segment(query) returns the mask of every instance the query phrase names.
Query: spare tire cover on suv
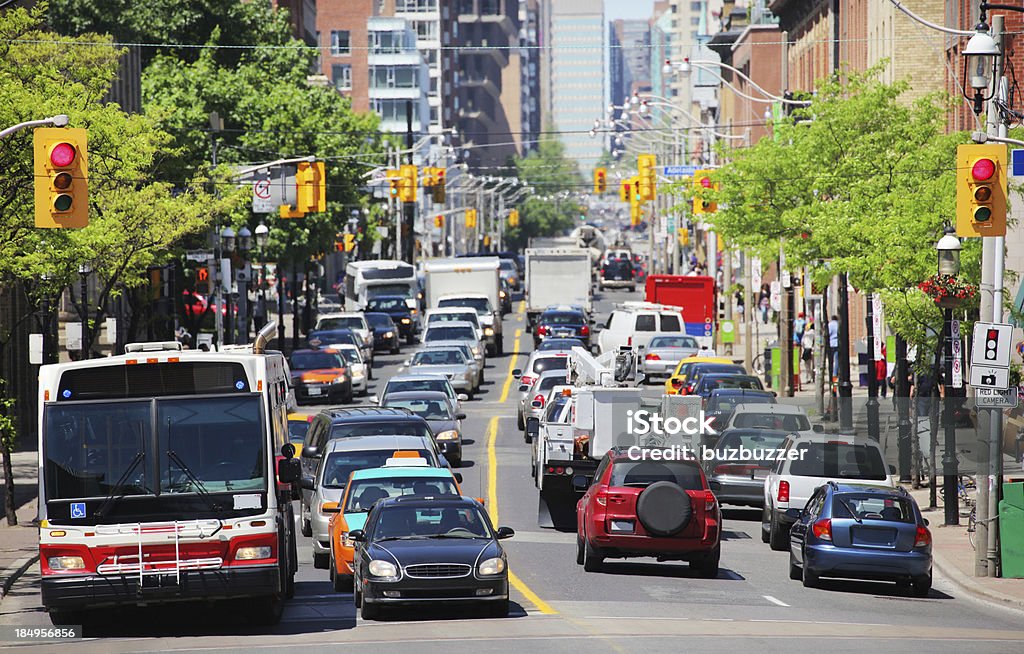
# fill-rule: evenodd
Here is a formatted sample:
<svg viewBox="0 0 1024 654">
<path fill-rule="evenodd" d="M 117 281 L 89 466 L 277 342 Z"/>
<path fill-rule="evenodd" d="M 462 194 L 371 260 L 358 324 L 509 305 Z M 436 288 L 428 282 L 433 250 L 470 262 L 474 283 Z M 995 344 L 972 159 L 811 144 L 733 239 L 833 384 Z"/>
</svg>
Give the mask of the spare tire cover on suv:
<svg viewBox="0 0 1024 654">
<path fill-rule="evenodd" d="M 646 530 L 657 536 L 671 536 L 683 530 L 689 523 L 692 517 L 692 507 L 690 498 L 682 487 L 675 483 L 667 481 L 660 481 L 652 484 L 642 491 L 637 500 L 637 517 Z"/>
</svg>

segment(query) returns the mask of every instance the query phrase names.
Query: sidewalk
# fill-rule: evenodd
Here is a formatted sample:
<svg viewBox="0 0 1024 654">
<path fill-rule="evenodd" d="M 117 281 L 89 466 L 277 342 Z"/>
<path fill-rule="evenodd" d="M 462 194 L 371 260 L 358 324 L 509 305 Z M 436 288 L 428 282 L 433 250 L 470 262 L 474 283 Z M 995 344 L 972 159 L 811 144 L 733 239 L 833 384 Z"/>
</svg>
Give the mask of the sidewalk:
<svg viewBox="0 0 1024 654">
<path fill-rule="evenodd" d="M 8 526 L 6 520 L 0 516 L 0 600 L 5 596 L 16 579 L 38 559 L 38 528 L 34 521 L 37 516 L 37 453 L 33 451 L 22 451 L 12 454 L 12 466 L 14 473 L 16 510 L 18 525 Z M 0 498 L 0 512 L 2 509 L 2 498 Z"/>
</svg>

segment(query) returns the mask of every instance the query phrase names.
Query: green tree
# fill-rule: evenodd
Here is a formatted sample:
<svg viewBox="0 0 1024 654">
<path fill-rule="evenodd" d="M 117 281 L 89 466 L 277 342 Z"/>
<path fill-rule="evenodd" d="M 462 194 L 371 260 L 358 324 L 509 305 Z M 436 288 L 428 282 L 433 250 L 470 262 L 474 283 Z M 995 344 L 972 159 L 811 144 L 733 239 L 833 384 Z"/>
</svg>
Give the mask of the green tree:
<svg viewBox="0 0 1024 654">
<path fill-rule="evenodd" d="M 581 190 L 583 182 L 577 163 L 565 155 L 565 147 L 556 137 L 546 136 L 540 140 L 537 149 L 515 161 L 516 174 L 522 182 L 532 187 L 533 191 L 520 206 L 520 223 L 518 227 L 509 229 L 506 236 L 507 242 L 514 247 L 525 247 L 533 237 L 546 237 L 561 234 L 579 224 L 581 209 L 575 195 Z"/>
</svg>

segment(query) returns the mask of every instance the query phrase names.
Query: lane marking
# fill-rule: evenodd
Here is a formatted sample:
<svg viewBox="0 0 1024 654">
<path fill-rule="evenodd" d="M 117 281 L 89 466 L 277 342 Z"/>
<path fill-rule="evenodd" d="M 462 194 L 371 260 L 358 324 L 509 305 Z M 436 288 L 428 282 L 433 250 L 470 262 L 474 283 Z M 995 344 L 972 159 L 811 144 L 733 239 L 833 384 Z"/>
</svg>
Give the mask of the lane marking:
<svg viewBox="0 0 1024 654">
<path fill-rule="evenodd" d="M 487 435 L 488 477 L 487 492 L 487 509 L 495 526 L 499 523 L 499 510 L 498 505 L 496 441 L 498 432 L 499 416 L 492 416 L 488 424 Z M 529 601 L 543 614 L 552 615 L 559 613 L 535 593 L 519 578 L 510 569 L 508 573 L 510 584 Z M 512 356 L 509 363 L 507 376 L 499 402 L 504 403 L 507 399 L 513 378 L 512 371 L 516 356 L 519 352 L 522 330 L 516 329 Z"/>
<path fill-rule="evenodd" d="M 782 607 L 789 607 L 791 606 L 774 597 L 770 595 L 762 595 L 765 599 L 772 603 Z"/>
</svg>

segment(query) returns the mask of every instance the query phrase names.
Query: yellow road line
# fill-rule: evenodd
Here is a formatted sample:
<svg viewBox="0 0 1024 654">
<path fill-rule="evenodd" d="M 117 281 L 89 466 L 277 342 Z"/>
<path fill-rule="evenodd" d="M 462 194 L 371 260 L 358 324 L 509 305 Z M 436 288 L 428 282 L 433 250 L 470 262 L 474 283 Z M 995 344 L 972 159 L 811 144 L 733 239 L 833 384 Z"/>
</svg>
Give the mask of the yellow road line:
<svg viewBox="0 0 1024 654">
<path fill-rule="evenodd" d="M 507 373 L 499 399 L 499 403 L 503 403 L 507 401 L 508 396 L 514 377 L 512 372 L 520 350 L 520 337 L 523 330 L 517 329 L 514 336 L 514 342 Z"/>
<path fill-rule="evenodd" d="M 487 489 L 487 508 L 493 522 L 496 526 L 499 521 L 499 514 L 497 486 L 497 469 L 496 442 L 498 431 L 499 416 L 494 416 L 489 421 L 487 431 L 488 480 Z M 536 594 L 519 578 L 509 570 L 509 583 L 543 614 L 553 615 L 559 613 Z M 513 378 L 512 371 L 516 356 L 519 352 L 519 342 L 522 330 L 517 330 L 515 334 L 515 340 L 507 377 L 500 399 L 501 404 L 506 401 Z"/>
</svg>

